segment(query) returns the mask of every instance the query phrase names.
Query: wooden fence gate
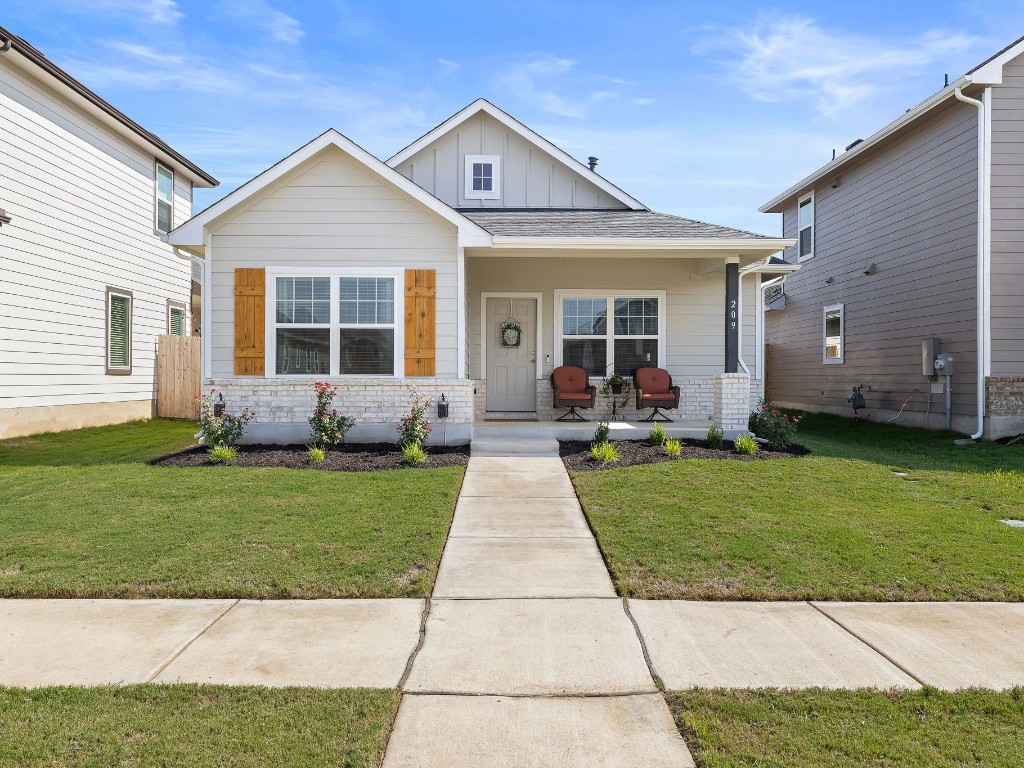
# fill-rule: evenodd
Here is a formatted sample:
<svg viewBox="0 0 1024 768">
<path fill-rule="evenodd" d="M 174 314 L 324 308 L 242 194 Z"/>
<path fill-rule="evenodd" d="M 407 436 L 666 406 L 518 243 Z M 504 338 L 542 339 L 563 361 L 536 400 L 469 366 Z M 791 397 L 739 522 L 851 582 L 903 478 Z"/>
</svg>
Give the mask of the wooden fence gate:
<svg viewBox="0 0 1024 768">
<path fill-rule="evenodd" d="M 200 337 L 163 335 L 158 338 L 156 387 L 157 413 L 159 417 L 190 419 L 198 419 L 198 405 L 196 398 L 200 393 L 201 341 Z"/>
</svg>

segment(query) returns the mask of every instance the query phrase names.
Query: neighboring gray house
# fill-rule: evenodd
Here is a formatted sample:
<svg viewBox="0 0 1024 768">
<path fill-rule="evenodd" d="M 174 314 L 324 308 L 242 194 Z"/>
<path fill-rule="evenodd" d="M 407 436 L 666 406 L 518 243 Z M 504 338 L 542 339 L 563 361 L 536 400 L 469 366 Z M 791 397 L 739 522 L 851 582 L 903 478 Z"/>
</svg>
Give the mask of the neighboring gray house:
<svg viewBox="0 0 1024 768">
<path fill-rule="evenodd" d="M 547 420 L 554 416 L 549 375 L 562 363 L 585 367 L 592 379 L 649 365 L 667 368 L 683 390 L 676 416 L 706 430 L 711 419 L 730 431 L 745 428 L 750 405 L 760 394 L 760 310 L 754 273 L 773 267 L 767 258 L 792 242 L 656 213 L 489 102 L 478 100 L 383 163 L 334 130 L 328 131 L 169 234 L 170 242 L 205 258 L 203 301 L 204 380 L 224 393 L 230 408 L 252 406 L 259 414 L 248 435 L 259 440 L 307 440 L 313 381 L 327 379 L 339 385 L 338 407 L 357 418 L 352 440 L 394 438 L 394 425 L 408 405 L 408 384 L 452 402 L 447 436 L 466 441 L 481 420 L 505 418 Z M 503 345 L 502 325 L 511 319 L 521 327 L 521 344 Z"/>
<path fill-rule="evenodd" d="M 783 235 L 798 242 L 784 252 L 785 261 L 802 266 L 799 272 L 769 287 L 765 322 L 769 395 L 782 405 L 852 415 L 847 399 L 853 387 L 862 385 L 870 419 L 895 419 L 895 423 L 941 427 L 946 423 L 946 383 L 951 383 L 951 424 L 960 431 L 993 439 L 1024 432 L 1024 103 L 1024 42 L 1022 38 L 765 204 L 760 210 L 783 214 Z M 933 352 L 952 357 L 952 376 L 934 375 Z"/>
<path fill-rule="evenodd" d="M 160 238 L 192 215 L 192 187 L 212 187 L 215 179 L 55 65 L 30 44 L 0 27 L 0 210 L 0 293 L 0 439 L 147 418 L 154 413 L 156 340 L 162 334 L 188 334 L 192 325 L 189 308 L 195 297 L 191 263 Z"/>
</svg>

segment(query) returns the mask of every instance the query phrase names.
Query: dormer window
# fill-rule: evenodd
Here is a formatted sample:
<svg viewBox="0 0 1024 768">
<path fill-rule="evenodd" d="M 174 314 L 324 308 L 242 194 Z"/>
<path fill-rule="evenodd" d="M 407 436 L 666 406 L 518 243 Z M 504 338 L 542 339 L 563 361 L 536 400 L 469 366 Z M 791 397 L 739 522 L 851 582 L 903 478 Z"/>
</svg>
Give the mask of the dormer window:
<svg viewBox="0 0 1024 768">
<path fill-rule="evenodd" d="M 500 156 L 490 155 L 466 155 L 465 160 L 465 183 L 464 198 L 469 199 L 500 199 Z"/>
</svg>

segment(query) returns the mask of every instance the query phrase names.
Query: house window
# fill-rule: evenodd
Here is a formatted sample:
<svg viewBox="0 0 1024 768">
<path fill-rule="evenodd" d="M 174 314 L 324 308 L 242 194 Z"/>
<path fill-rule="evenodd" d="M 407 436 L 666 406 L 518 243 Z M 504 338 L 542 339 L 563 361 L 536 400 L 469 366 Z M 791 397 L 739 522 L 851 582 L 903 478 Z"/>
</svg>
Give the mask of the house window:
<svg viewBox="0 0 1024 768">
<path fill-rule="evenodd" d="M 629 377 L 640 367 L 661 366 L 664 347 L 663 322 L 664 296 L 663 292 L 654 295 L 580 295 L 561 296 L 556 302 L 562 317 L 558 323 L 560 331 L 560 364 L 581 367 L 592 377 L 602 377 L 614 371 Z"/>
<path fill-rule="evenodd" d="M 814 254 L 814 197 L 812 192 L 798 201 L 798 259 L 802 260 L 812 258 Z"/>
<path fill-rule="evenodd" d="M 133 297 L 132 292 L 108 287 L 106 291 L 106 358 L 105 373 L 112 375 L 127 375 L 131 373 L 132 365 L 132 313 Z"/>
<path fill-rule="evenodd" d="M 158 233 L 167 234 L 173 227 L 173 200 L 174 178 L 173 171 L 157 162 L 156 169 L 156 193 L 155 228 Z"/>
<path fill-rule="evenodd" d="M 464 197 L 468 199 L 500 199 L 500 157 L 492 155 L 466 155 L 465 160 L 465 184 Z"/>
<path fill-rule="evenodd" d="M 399 369 L 398 353 L 402 351 L 395 318 L 396 275 L 340 275 L 292 276 L 274 276 L 273 346 L 275 354 L 274 372 L 279 375 L 394 376 Z"/>
<path fill-rule="evenodd" d="M 167 302 L 167 323 L 166 334 L 174 336 L 185 336 L 186 326 L 186 312 L 185 303 L 169 300 Z"/>
<path fill-rule="evenodd" d="M 844 305 L 840 304 L 825 307 L 823 313 L 823 363 L 828 364 L 843 364 L 845 352 L 844 345 Z"/>
</svg>

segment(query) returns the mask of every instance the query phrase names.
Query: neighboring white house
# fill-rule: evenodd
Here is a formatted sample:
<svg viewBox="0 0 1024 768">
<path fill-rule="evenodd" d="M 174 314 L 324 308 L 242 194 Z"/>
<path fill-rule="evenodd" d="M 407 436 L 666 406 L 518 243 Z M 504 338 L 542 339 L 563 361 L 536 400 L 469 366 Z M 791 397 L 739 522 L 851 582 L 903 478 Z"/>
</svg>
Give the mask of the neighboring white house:
<svg viewBox="0 0 1024 768">
<path fill-rule="evenodd" d="M 193 286 L 190 261 L 178 255 L 160 237 L 191 216 L 193 186 L 212 187 L 217 181 L 57 67 L 32 46 L 0 27 L 0 209 L 6 211 L 0 226 L 0 438 L 150 417 L 153 413 L 155 348 L 159 334 L 189 334 Z"/>
<path fill-rule="evenodd" d="M 549 374 L 562 363 L 584 366 L 595 381 L 614 369 L 626 373 L 645 365 L 667 368 L 683 392 L 676 418 L 744 429 L 751 402 L 761 391 L 759 292 L 753 271 L 796 268 L 770 265 L 768 257 L 794 242 L 656 213 L 487 101 L 478 100 L 383 163 L 334 130 L 324 133 L 171 233 L 170 242 L 205 258 L 203 302 L 204 380 L 224 393 L 230 408 L 253 407 L 259 419 L 250 429 L 252 439 L 305 441 L 314 380 L 327 379 L 339 385 L 338 406 L 358 419 L 353 440 L 390 437 L 409 396 L 407 384 L 451 402 L 448 437 L 466 440 L 478 420 L 506 417 L 546 419 L 554 417 Z M 519 347 L 501 346 L 501 326 L 510 318 L 522 329 Z"/>
</svg>

